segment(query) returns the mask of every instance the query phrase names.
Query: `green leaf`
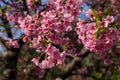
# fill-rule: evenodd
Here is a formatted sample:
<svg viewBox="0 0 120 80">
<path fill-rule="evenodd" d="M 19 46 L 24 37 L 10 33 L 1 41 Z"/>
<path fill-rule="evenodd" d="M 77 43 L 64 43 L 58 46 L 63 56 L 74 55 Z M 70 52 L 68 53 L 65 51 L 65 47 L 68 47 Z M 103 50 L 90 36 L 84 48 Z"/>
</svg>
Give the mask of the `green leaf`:
<svg viewBox="0 0 120 80">
<path fill-rule="evenodd" d="M 116 74 L 111 77 L 112 80 L 116 80 L 120 78 L 120 74 Z"/>
<path fill-rule="evenodd" d="M 115 23 L 113 26 L 114 26 L 118 29 L 120 30 L 120 21 L 116 22 Z"/>
<path fill-rule="evenodd" d="M 93 9 L 91 9 L 94 16 L 95 16 L 96 24 L 97 28 L 100 28 L 100 23 L 99 25 L 100 18 L 96 11 Z"/>
<path fill-rule="evenodd" d="M 46 80 L 49 80 L 52 76 L 50 72 L 47 72 L 46 76 Z"/>
<path fill-rule="evenodd" d="M 120 46 L 120 41 L 119 42 L 118 40 L 117 45 Z"/>
<path fill-rule="evenodd" d="M 55 78 L 58 76 L 61 71 L 57 66 L 56 66 L 52 68 L 52 76 Z"/>
<path fill-rule="evenodd" d="M 2 7 L 0 7 L 0 13 L 2 13 Z"/>
<path fill-rule="evenodd" d="M 44 60 L 46 57 L 46 53 L 41 53 L 40 61 L 41 63 L 43 59 Z"/>
<path fill-rule="evenodd" d="M 94 37 L 96 40 L 99 36 L 98 30 L 97 32 L 95 32 Z"/>
<path fill-rule="evenodd" d="M 1 23 L 0 26 L 4 27 L 5 25 Z"/>
<path fill-rule="evenodd" d="M 102 73 L 98 72 L 96 72 L 95 75 L 98 79 L 102 77 Z"/>
<path fill-rule="evenodd" d="M 99 16 L 95 10 L 93 9 L 91 9 L 93 14 L 94 15 L 96 20 L 99 21 L 100 20 Z"/>
<path fill-rule="evenodd" d="M 95 32 L 94 37 L 96 40 L 100 35 L 100 34 L 104 32 L 104 28 L 101 27 L 99 23 L 100 19 L 99 15 L 97 13 L 94 9 L 91 9 L 93 14 L 95 17 L 96 25 L 98 30 L 99 31 Z"/>
</svg>

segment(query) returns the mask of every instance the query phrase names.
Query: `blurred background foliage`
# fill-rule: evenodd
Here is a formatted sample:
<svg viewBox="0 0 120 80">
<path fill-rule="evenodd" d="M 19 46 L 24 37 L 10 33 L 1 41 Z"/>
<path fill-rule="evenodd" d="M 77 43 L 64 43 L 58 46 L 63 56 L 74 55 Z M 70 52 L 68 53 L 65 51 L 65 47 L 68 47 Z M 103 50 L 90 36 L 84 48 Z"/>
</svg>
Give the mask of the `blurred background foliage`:
<svg viewBox="0 0 120 80">
<path fill-rule="evenodd" d="M 109 65 L 109 64 L 104 65 L 104 62 L 100 60 L 96 60 L 97 56 L 92 53 L 90 54 L 80 63 L 79 62 L 79 66 L 75 67 L 75 69 L 72 73 L 70 77 L 67 79 L 65 80 L 119 80 L 120 78 L 120 65 L 112 64 Z M 36 53 L 34 49 L 27 49 L 27 47 L 24 47 L 20 52 L 20 54 L 17 67 L 17 79 L 15 80 L 55 80 L 55 79 L 61 71 L 61 70 L 59 69 L 64 68 L 64 64 L 59 66 L 57 66 L 53 68 L 50 70 L 46 70 L 45 74 L 44 72 L 44 78 L 43 75 L 37 75 L 35 69 L 34 69 L 35 67 L 33 63 L 31 62 L 32 58 L 37 56 L 38 55 L 40 54 Z M 3 69 L 4 67 L 3 68 L 4 63 L 0 62 L 0 80 L 2 80 Z"/>
</svg>

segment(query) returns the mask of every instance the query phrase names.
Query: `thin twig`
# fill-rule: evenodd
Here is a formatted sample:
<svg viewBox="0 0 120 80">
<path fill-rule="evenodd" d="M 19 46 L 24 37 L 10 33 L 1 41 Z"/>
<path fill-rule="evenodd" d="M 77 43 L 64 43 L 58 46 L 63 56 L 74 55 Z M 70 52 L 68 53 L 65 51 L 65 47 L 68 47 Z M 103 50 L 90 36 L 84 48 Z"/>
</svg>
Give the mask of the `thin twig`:
<svg viewBox="0 0 120 80">
<path fill-rule="evenodd" d="M 81 56 L 83 57 L 77 56 L 75 56 L 72 61 L 72 62 L 66 65 L 66 66 L 62 71 L 59 76 L 61 78 L 64 80 L 65 79 L 71 75 L 73 70 L 75 69 L 75 67 L 79 65 L 78 63 L 82 61 L 85 57 L 87 57 L 90 52 L 89 50 L 85 50 L 83 55 Z"/>
</svg>

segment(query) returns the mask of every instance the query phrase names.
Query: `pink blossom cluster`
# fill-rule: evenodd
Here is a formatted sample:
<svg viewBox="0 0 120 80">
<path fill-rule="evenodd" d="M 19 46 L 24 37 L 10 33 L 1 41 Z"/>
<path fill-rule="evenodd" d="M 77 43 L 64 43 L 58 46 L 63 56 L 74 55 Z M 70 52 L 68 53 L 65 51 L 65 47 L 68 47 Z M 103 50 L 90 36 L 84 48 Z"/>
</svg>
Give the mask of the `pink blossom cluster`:
<svg viewBox="0 0 120 80">
<path fill-rule="evenodd" d="M 7 20 L 13 22 L 11 23 L 17 24 L 18 22 L 18 17 L 22 16 L 21 15 L 20 12 L 13 12 L 12 14 L 7 11 L 6 14 Z"/>
<path fill-rule="evenodd" d="M 76 20 L 80 12 L 80 8 L 82 3 L 83 3 L 83 0 L 69 0 L 65 1 L 65 3 L 61 0 L 56 0 L 58 1 L 52 0 L 51 0 L 44 6 L 49 7 L 39 14 L 39 12 L 35 12 L 37 13 L 33 15 L 27 15 L 27 16 L 23 18 L 24 17 L 19 17 L 18 21 L 19 25 L 20 28 L 24 31 L 25 35 L 25 37 L 23 39 L 24 42 L 29 42 L 31 47 L 35 48 L 37 52 L 41 52 L 46 54 L 46 58 L 40 62 L 38 61 L 40 60 L 39 58 L 35 58 L 32 60 L 35 64 L 37 66 L 41 68 L 42 69 L 51 68 L 55 66 L 55 65 L 62 64 L 64 62 L 65 58 L 66 55 L 70 53 L 70 49 L 66 48 L 68 47 L 70 48 L 71 46 L 71 50 L 73 50 L 72 47 L 73 47 L 72 43 L 69 38 L 70 37 L 65 37 L 65 34 L 70 31 L 74 30 L 73 22 Z M 55 46 L 58 45 L 60 46 L 62 50 L 59 50 L 61 49 Z"/>
<path fill-rule="evenodd" d="M 65 53 L 64 52 L 60 52 L 59 49 L 58 49 L 50 44 L 47 46 L 46 52 L 45 50 L 47 56 L 40 64 L 39 59 L 40 58 L 35 58 L 32 60 L 35 64 L 37 66 L 41 68 L 42 69 L 51 68 L 55 66 L 55 65 L 62 64 L 64 61 L 65 57 Z"/>
<path fill-rule="evenodd" d="M 67 0 L 65 5 L 64 3 L 63 5 L 62 0 L 56 0 L 58 1 L 50 0 L 50 4 L 49 2 L 47 6 L 49 6 L 50 10 L 46 11 L 48 10 L 46 10 L 41 13 L 42 17 L 41 26 L 44 30 L 46 30 L 50 29 L 55 31 L 58 32 L 68 31 L 72 29 L 71 22 L 75 20 L 77 18 L 80 11 L 80 9 L 79 9 L 82 3 L 82 0 Z"/>
<path fill-rule="evenodd" d="M 15 40 L 14 42 L 12 39 L 8 39 L 8 44 L 14 48 L 19 48 L 20 47 L 17 41 Z"/>
<path fill-rule="evenodd" d="M 82 43 L 83 43 L 85 48 L 90 50 L 91 51 L 98 53 L 105 53 L 109 50 L 114 46 L 115 46 L 119 39 L 119 31 L 117 29 L 113 28 L 109 28 L 109 24 L 114 22 L 114 18 L 111 16 L 107 16 L 106 18 L 99 22 L 99 26 L 100 24 L 99 28 L 96 24 L 96 22 L 92 22 L 86 23 L 84 21 L 80 20 L 78 21 L 76 29 L 78 36 L 79 34 L 79 39 L 81 39 Z M 90 18 L 92 18 L 91 21 L 95 19 L 95 16 L 93 19 L 93 16 Z M 87 15 L 93 15 L 93 14 L 89 12 L 89 14 Z M 100 33 L 99 33 L 101 29 L 102 30 L 104 31 Z M 97 36 L 99 37 L 95 38 L 96 34 Z"/>
</svg>

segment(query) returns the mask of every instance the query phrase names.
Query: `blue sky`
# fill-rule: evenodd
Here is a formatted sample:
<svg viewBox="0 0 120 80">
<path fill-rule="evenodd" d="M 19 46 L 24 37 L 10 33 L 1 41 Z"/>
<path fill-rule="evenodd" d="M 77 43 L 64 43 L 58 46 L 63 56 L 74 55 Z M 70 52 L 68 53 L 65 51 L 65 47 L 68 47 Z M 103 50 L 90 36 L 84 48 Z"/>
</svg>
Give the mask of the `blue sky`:
<svg viewBox="0 0 120 80">
<path fill-rule="evenodd" d="M 82 7 L 83 8 L 85 12 L 82 12 L 80 13 L 79 18 L 82 18 L 80 19 L 84 20 L 88 18 L 88 15 L 87 17 L 85 13 L 88 9 L 89 11 L 89 7 L 85 4 L 83 4 Z"/>
<path fill-rule="evenodd" d="M 50 0 L 41 0 L 42 4 L 44 4 L 48 1 Z"/>
</svg>

